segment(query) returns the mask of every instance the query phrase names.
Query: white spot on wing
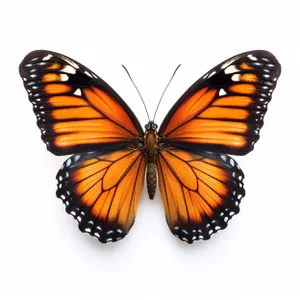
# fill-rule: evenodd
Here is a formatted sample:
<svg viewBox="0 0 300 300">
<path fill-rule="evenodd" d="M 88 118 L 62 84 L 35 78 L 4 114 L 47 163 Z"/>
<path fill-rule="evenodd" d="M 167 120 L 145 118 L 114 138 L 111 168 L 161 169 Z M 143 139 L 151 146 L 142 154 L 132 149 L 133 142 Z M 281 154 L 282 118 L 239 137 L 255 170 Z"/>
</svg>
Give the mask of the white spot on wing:
<svg viewBox="0 0 300 300">
<path fill-rule="evenodd" d="M 81 155 L 76 155 L 75 154 L 74 159 L 75 162 L 79 160 L 80 156 Z"/>
<path fill-rule="evenodd" d="M 208 78 L 209 78 L 216 74 L 216 71 L 211 72 L 208 76 Z"/>
<path fill-rule="evenodd" d="M 225 74 L 229 74 L 237 72 L 239 72 L 239 71 L 236 67 L 235 65 L 232 65 L 228 67 L 224 70 Z"/>
<path fill-rule="evenodd" d="M 249 54 L 248 57 L 250 59 L 253 61 L 257 61 L 258 59 L 256 57 L 251 54 Z"/>
<path fill-rule="evenodd" d="M 69 158 L 66 163 L 66 165 L 68 168 L 71 164 L 71 159 Z"/>
<path fill-rule="evenodd" d="M 224 155 L 221 155 L 222 160 L 226 162 L 227 158 L 226 155 L 222 154 Z"/>
<path fill-rule="evenodd" d="M 222 96 L 227 94 L 225 90 L 224 89 L 220 89 L 219 94 L 219 96 Z"/>
<path fill-rule="evenodd" d="M 45 61 L 49 60 L 52 56 L 53 55 L 49 54 L 42 59 L 44 61 Z"/>
<path fill-rule="evenodd" d="M 61 74 L 60 77 L 61 81 L 67 81 L 69 78 L 69 76 L 65 74 Z"/>
<path fill-rule="evenodd" d="M 236 82 L 240 81 L 240 74 L 235 74 L 232 76 L 232 80 Z"/>
<path fill-rule="evenodd" d="M 93 78 L 93 76 L 87 71 L 83 72 L 90 77 Z"/>
<path fill-rule="evenodd" d="M 80 89 L 79 88 L 75 90 L 77 91 L 74 92 L 74 95 L 81 96 L 82 96 L 82 93 Z"/>
<path fill-rule="evenodd" d="M 75 74 L 76 72 L 76 70 L 71 66 L 68 65 L 66 66 L 62 69 L 60 70 L 63 72 L 71 74 Z"/>
</svg>

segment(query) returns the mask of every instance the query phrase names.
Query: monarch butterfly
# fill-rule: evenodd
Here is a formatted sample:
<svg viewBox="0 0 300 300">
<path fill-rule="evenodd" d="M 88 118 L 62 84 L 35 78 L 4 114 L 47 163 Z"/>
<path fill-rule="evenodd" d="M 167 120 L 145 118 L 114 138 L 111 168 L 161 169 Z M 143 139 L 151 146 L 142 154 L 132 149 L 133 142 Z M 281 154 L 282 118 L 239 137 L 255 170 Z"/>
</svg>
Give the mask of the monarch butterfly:
<svg viewBox="0 0 300 300">
<path fill-rule="evenodd" d="M 152 119 L 147 125 L 144 131 L 137 118 L 120 96 L 104 81 L 90 70 L 78 62 L 64 55 L 48 51 L 40 50 L 29 53 L 20 64 L 19 70 L 37 118 L 37 124 L 40 129 L 48 150 L 56 155 L 71 155 L 62 166 L 57 175 L 58 186 L 57 195 L 65 204 L 67 213 L 71 214 L 78 221 L 80 230 L 94 236 L 102 243 L 120 240 L 128 233 L 134 222 L 139 199 L 143 189 L 145 173 L 149 198 L 154 199 L 158 179 L 159 186 L 165 209 L 167 223 L 172 233 L 181 240 L 190 243 L 200 239 L 207 240 L 217 231 L 226 228 L 229 219 L 239 212 L 240 201 L 245 195 L 243 182 L 244 174 L 234 159 L 227 154 L 244 155 L 250 152 L 259 138 L 259 132 L 263 125 L 263 119 L 281 70 L 280 64 L 272 54 L 266 51 L 251 51 L 237 55 L 221 63 L 201 77 L 184 93 L 167 114 L 159 129 Z"/>
</svg>

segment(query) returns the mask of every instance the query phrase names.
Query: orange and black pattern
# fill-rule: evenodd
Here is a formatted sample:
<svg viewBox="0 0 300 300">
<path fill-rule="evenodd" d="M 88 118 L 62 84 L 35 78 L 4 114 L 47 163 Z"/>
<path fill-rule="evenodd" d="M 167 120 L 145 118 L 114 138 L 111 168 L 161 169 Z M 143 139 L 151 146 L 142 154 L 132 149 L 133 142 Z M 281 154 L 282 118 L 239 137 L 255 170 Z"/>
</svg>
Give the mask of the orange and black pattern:
<svg viewBox="0 0 300 300">
<path fill-rule="evenodd" d="M 143 131 L 138 121 L 130 109 L 109 85 L 91 71 L 79 63 L 63 55 L 48 51 L 33 51 L 26 56 L 20 66 L 20 73 L 37 117 L 37 123 L 42 133 L 42 139 L 46 143 L 48 150 L 57 155 L 63 155 L 96 150 L 101 146 L 101 150 L 106 149 L 118 148 L 138 141 L 138 137 L 143 135 Z"/>
<path fill-rule="evenodd" d="M 252 51 L 235 56 L 218 65 L 193 84 L 175 104 L 165 118 L 158 132 L 154 121 L 149 121 L 144 132 L 133 112 L 111 87 L 91 71 L 79 63 L 61 54 L 47 51 L 33 51 L 26 56 L 20 66 L 20 73 L 37 117 L 37 122 L 48 150 L 57 155 L 73 154 L 63 165 L 57 175 L 58 186 L 57 195 L 66 206 L 66 211 L 78 221 L 80 230 L 93 236 L 103 243 L 120 240 L 128 233 L 134 222 L 139 199 L 143 190 L 145 171 L 147 166 L 147 183 L 149 198 L 153 198 L 156 190 L 157 172 L 159 185 L 164 204 L 167 222 L 171 231 L 175 236 L 188 243 L 201 239 L 206 240 L 214 233 L 226 227 L 229 220 L 239 212 L 240 201 L 244 196 L 243 173 L 233 158 L 226 154 L 244 155 L 253 150 L 263 124 L 263 119 L 281 70 L 280 64 L 271 53 L 264 51 Z"/>
<path fill-rule="evenodd" d="M 160 190 L 164 204 L 167 222 L 171 231 L 175 236 L 188 243 L 201 239 L 205 240 L 209 239 L 211 235 L 219 230 L 226 228 L 228 222 L 231 217 L 239 212 L 239 205 L 242 198 L 245 194 L 243 186 L 243 172 L 232 158 L 224 154 L 216 154 L 209 152 L 202 152 L 198 153 L 171 147 L 164 146 L 159 153 L 157 163 L 158 167 L 159 183 Z"/>
<path fill-rule="evenodd" d="M 254 144 L 259 138 L 259 132 L 263 124 L 263 119 L 281 70 L 280 65 L 276 59 L 271 53 L 264 51 L 253 51 L 238 55 L 222 63 L 207 73 L 188 89 L 185 94 L 181 97 L 168 114 L 163 122 L 159 132 L 165 143 L 187 148 L 239 155 L 244 155 L 253 150 Z"/>
<path fill-rule="evenodd" d="M 61 198 L 66 207 L 66 211 L 74 217 L 78 221 L 80 230 L 95 237 L 100 241 L 104 243 L 121 239 L 128 233 L 134 222 L 139 199 L 141 195 L 144 183 L 145 165 L 145 161 L 143 153 L 139 150 L 135 148 L 128 147 L 120 150 L 111 151 L 103 153 L 95 152 L 73 155 L 65 162 L 57 175 L 58 185 L 57 196 Z"/>
</svg>

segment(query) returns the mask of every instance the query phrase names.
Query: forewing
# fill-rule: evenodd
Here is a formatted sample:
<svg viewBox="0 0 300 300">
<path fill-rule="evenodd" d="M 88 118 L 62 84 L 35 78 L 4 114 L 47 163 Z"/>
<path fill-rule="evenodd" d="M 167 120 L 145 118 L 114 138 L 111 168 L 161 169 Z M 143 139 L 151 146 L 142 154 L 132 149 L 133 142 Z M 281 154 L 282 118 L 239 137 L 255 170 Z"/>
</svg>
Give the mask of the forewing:
<svg viewBox="0 0 300 300">
<path fill-rule="evenodd" d="M 187 151 L 176 148 L 164 146 L 160 151 L 157 160 L 160 190 L 164 204 L 167 222 L 172 233 L 177 237 L 184 241 L 191 243 L 195 240 L 201 239 L 205 240 L 209 239 L 211 235 L 219 230 L 226 228 L 228 222 L 231 217 L 239 212 L 239 205 L 242 198 L 245 194 L 243 186 L 243 172 L 232 158 L 224 154 L 217 154 L 205 152 L 201 153 Z"/>
<path fill-rule="evenodd" d="M 217 66 L 207 73 L 191 86 L 177 102 L 167 115 L 162 124 L 159 133 L 165 142 L 173 145 L 191 149 L 204 150 L 239 155 L 243 155 L 253 150 L 254 144 L 259 138 L 259 132 L 263 125 L 263 119 L 275 88 L 277 79 L 280 75 L 281 69 L 279 62 L 272 54 L 266 51 L 251 51 L 233 57 Z"/>
<path fill-rule="evenodd" d="M 58 185 L 57 196 L 61 198 L 66 207 L 66 211 L 70 214 L 78 221 L 80 230 L 96 237 L 100 242 L 105 243 L 111 241 L 116 241 L 122 238 L 128 233 L 134 222 L 139 198 L 142 192 L 144 182 L 145 166 L 145 159 L 143 153 L 136 148 L 129 147 L 124 149 L 101 153 L 95 152 L 74 155 L 65 162 L 57 175 Z"/>
<path fill-rule="evenodd" d="M 54 52 L 40 50 L 29 53 L 20 64 L 19 70 L 37 118 L 37 124 L 42 133 L 42 139 L 46 143 L 48 150 L 57 155 L 62 155 L 95 150 L 99 149 L 100 144 L 102 149 L 118 148 L 138 141 L 138 137 L 143 135 L 143 131 L 135 115 L 121 98 L 107 83 L 81 64 L 65 56 Z"/>
</svg>

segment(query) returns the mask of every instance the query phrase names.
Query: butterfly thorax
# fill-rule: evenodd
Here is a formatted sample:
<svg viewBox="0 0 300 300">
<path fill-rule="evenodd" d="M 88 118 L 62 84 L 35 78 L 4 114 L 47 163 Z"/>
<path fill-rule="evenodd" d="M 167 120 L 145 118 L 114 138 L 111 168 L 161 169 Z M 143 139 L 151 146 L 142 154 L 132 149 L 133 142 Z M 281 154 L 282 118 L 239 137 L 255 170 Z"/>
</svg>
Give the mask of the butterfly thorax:
<svg viewBox="0 0 300 300">
<path fill-rule="evenodd" d="M 148 195 L 151 200 L 154 199 L 157 183 L 157 174 L 156 161 L 158 146 L 158 135 L 156 131 L 157 127 L 156 123 L 150 122 L 146 125 L 146 132 L 144 136 L 144 147 L 147 164 L 146 178 Z"/>
</svg>

